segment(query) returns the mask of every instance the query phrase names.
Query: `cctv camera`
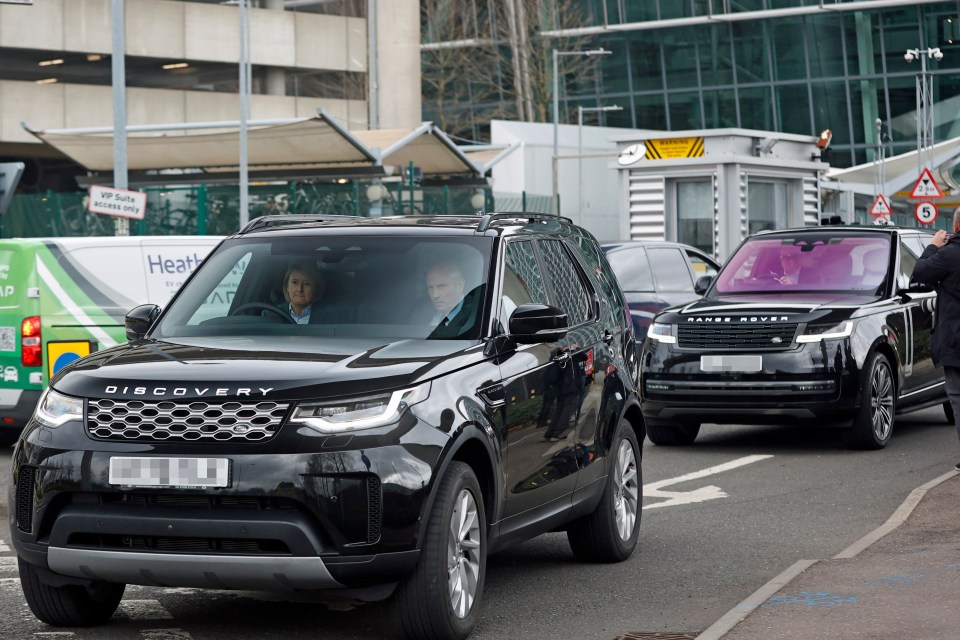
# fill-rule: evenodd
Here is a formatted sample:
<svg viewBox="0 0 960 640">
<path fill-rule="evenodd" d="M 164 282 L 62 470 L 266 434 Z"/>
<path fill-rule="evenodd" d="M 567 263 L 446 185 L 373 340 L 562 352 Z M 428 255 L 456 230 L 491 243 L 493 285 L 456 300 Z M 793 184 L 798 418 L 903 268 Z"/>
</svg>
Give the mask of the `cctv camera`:
<svg viewBox="0 0 960 640">
<path fill-rule="evenodd" d="M 933 50 L 933 56 L 935 60 L 939 61 L 943 59 L 944 55 L 940 49 L 938 48 L 937 48 Z"/>
<path fill-rule="evenodd" d="M 912 51 L 908 50 L 904 55 L 904 59 L 908 62 L 912 62 L 914 58 L 914 55 Z"/>
</svg>

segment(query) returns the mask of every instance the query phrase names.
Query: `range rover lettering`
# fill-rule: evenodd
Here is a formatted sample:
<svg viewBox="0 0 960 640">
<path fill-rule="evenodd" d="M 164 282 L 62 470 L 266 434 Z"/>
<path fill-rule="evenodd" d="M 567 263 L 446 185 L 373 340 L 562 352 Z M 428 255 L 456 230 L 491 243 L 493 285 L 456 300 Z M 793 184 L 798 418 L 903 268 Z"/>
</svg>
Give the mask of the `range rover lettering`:
<svg viewBox="0 0 960 640">
<path fill-rule="evenodd" d="M 825 226 L 759 233 L 748 237 L 734 252 L 715 279 L 698 282 L 705 292 L 703 299 L 667 309 L 655 317 L 641 352 L 642 409 L 649 439 L 659 445 L 685 445 L 694 442 L 703 424 L 778 424 L 802 422 L 843 429 L 844 443 L 853 448 L 884 448 L 892 434 L 896 414 L 942 404 L 948 421 L 953 422 L 941 370 L 932 363 L 930 344 L 935 296 L 931 289 L 910 281 L 916 260 L 933 235 L 928 231 L 887 226 Z"/>
<path fill-rule="evenodd" d="M 493 214 L 485 216 L 417 216 L 373 219 L 294 215 L 259 218 L 219 245 L 162 311 L 153 305 L 138 306 L 126 316 L 128 342 L 67 365 L 51 383 L 14 449 L 9 504 L 10 527 L 26 601 L 37 618 L 56 627 L 105 623 L 119 605 L 126 584 L 224 589 L 349 590 L 351 598 L 380 599 L 392 595 L 399 626 L 409 638 L 466 638 L 478 617 L 488 553 L 549 531 L 565 530 L 576 558 L 605 563 L 627 559 L 637 544 L 640 518 L 642 418 L 635 383 L 638 373 L 634 337 L 623 295 L 596 239 L 564 218 L 532 214 Z"/>
</svg>

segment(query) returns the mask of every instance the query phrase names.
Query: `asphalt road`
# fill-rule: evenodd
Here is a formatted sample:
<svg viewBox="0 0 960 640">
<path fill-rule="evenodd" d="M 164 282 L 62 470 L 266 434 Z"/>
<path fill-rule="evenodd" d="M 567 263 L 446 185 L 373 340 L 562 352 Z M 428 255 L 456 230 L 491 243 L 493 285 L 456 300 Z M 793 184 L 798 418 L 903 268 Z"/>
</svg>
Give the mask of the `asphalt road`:
<svg viewBox="0 0 960 640">
<path fill-rule="evenodd" d="M 612 640 L 620 635 L 665 632 L 694 636 L 796 560 L 829 558 L 887 520 L 912 489 L 952 468 L 960 457 L 960 443 L 938 407 L 898 418 L 894 437 L 886 449 L 875 452 L 845 451 L 837 432 L 799 427 L 733 427 L 705 426 L 693 447 L 671 448 L 645 444 L 643 465 L 645 496 L 639 549 L 629 561 L 613 565 L 584 565 L 575 561 L 562 534 L 548 534 L 490 557 L 481 621 L 472 637 L 477 640 L 551 638 Z M 241 638 L 325 639 L 396 638 L 386 605 L 333 601 L 309 595 L 291 597 L 278 594 L 128 587 L 122 606 L 109 625 L 95 629 L 52 630 L 34 619 L 23 601 L 12 551 L 0 542 L 0 611 L 0 638 L 42 638 L 54 631 L 65 631 L 80 639 L 221 640 Z M 10 449 L 0 452 L 0 468 L 9 469 Z M 4 496 L 10 473 L 0 475 Z"/>
</svg>

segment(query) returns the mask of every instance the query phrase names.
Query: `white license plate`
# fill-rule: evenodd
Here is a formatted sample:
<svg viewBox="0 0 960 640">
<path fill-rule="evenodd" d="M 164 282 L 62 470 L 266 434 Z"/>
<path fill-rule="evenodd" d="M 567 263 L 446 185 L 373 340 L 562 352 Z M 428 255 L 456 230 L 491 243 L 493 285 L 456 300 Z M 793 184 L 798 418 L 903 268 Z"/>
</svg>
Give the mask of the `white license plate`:
<svg viewBox="0 0 960 640">
<path fill-rule="evenodd" d="M 138 487 L 230 487 L 230 460 L 222 458 L 177 458 L 155 457 L 111 457 L 109 468 L 109 483 L 113 485 Z"/>
<path fill-rule="evenodd" d="M 701 357 L 700 367 L 702 372 L 726 372 L 753 373 L 762 371 L 762 355 L 717 355 L 709 356 L 705 355 Z"/>
</svg>

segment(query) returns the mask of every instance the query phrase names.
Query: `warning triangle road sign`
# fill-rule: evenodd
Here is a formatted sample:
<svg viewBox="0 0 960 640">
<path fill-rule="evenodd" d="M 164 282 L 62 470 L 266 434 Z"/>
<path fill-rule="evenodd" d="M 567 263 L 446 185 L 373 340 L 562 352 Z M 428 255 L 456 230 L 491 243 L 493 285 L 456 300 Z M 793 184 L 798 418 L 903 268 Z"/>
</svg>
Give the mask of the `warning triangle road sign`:
<svg viewBox="0 0 960 640">
<path fill-rule="evenodd" d="M 942 198 L 944 194 L 937 184 L 928 168 L 924 168 L 913 188 L 910 195 L 911 198 Z"/>
<path fill-rule="evenodd" d="M 885 197 L 882 194 L 877 196 L 868 213 L 873 216 L 888 216 L 892 214 L 891 209 Z"/>
</svg>

